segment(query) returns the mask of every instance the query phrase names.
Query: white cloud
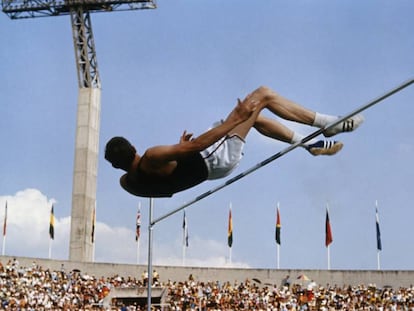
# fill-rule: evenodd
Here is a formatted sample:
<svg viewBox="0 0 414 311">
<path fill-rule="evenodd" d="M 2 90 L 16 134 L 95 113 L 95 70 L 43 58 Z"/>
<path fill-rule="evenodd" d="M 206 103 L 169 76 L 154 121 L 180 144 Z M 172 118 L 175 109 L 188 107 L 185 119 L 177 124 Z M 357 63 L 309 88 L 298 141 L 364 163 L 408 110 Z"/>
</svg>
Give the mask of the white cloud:
<svg viewBox="0 0 414 311">
<path fill-rule="evenodd" d="M 0 196 L 0 219 L 2 225 L 4 218 L 4 209 L 7 200 L 8 209 L 7 220 L 7 229 L 5 249 L 5 255 L 47 258 L 49 254 L 49 244 L 51 247 L 52 259 L 69 259 L 70 215 L 58 218 L 55 212 L 54 239 L 50 244 L 49 234 L 50 207 L 57 202 L 53 198 L 49 198 L 36 189 L 27 189 L 12 195 Z M 112 227 L 105 223 L 97 221 L 96 225 L 95 246 L 95 258 L 97 262 L 136 263 L 138 250 L 134 228 L 118 227 Z M 246 263 L 233 261 L 230 265 L 228 249 L 224 243 L 213 240 L 208 240 L 195 236 L 190 236 L 190 246 L 186 248 L 185 261 L 185 266 L 218 267 L 238 267 L 249 268 Z M 182 235 L 178 233 L 176 238 L 172 236 L 167 239 L 154 240 L 153 249 L 153 265 L 183 265 Z M 139 248 L 140 263 L 144 265 L 147 261 L 148 245 L 147 233 L 142 232 Z"/>
<path fill-rule="evenodd" d="M 1 214 L 2 224 L 4 221 L 4 210 L 7 200 L 7 226 L 5 250 L 5 255 L 32 256 L 47 257 L 49 246 L 49 223 L 51 206 L 55 203 L 55 200 L 49 199 L 39 191 L 35 189 L 28 189 L 18 192 L 12 196 L 4 196 L 0 197 L 0 205 L 3 211 Z"/>
</svg>

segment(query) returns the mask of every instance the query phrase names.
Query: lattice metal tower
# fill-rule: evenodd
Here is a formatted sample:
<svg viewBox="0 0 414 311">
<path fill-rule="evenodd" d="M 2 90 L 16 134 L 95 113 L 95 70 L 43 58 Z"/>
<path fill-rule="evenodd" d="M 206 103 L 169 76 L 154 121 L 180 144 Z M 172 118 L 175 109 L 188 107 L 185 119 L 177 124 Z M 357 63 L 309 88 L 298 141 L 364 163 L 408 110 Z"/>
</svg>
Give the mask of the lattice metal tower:
<svg viewBox="0 0 414 311">
<path fill-rule="evenodd" d="M 71 227 L 69 253 L 69 260 L 87 262 L 93 260 L 93 246 L 91 236 L 92 232 L 93 212 L 96 202 L 96 194 L 100 117 L 100 107 L 101 87 L 91 24 L 90 12 L 106 12 L 157 8 L 155 0 L 31 0 L 2 0 L 2 11 L 12 19 L 17 19 L 64 15 L 70 15 L 71 19 L 79 86 L 74 168 L 72 198 Z"/>
</svg>

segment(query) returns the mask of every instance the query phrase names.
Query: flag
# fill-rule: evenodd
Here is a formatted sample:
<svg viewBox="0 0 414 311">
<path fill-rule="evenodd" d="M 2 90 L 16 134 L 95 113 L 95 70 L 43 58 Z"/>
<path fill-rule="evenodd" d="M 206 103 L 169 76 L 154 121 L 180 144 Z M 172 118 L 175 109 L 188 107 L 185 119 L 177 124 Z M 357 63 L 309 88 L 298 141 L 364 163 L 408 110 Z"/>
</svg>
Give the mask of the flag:
<svg viewBox="0 0 414 311">
<path fill-rule="evenodd" d="M 92 212 L 92 221 L 91 238 L 91 242 L 94 243 L 95 237 L 95 233 L 96 217 L 96 206 L 95 206 Z"/>
<path fill-rule="evenodd" d="M 188 240 L 189 242 L 188 231 L 188 225 L 185 211 L 184 209 L 183 218 L 183 226 L 182 224 L 183 232 L 183 246 L 184 246 L 188 247 L 189 245 Z"/>
<path fill-rule="evenodd" d="M 231 207 L 229 210 L 228 228 L 228 245 L 231 249 L 233 242 L 233 229 L 232 220 L 232 216 Z"/>
<path fill-rule="evenodd" d="M 136 241 L 138 241 L 140 237 L 141 218 L 141 216 L 140 207 L 139 207 L 137 212 L 136 223 L 136 238 L 135 236 Z"/>
<path fill-rule="evenodd" d="M 377 249 L 378 251 L 382 250 L 381 236 L 380 232 L 379 219 L 378 211 L 376 208 L 376 231 L 377 245 Z"/>
<path fill-rule="evenodd" d="M 6 236 L 7 220 L 7 202 L 6 200 L 5 209 L 4 219 L 3 228 L 3 236 Z"/>
<path fill-rule="evenodd" d="M 281 245 L 281 222 L 279 208 L 277 208 L 277 212 L 276 227 L 275 235 L 276 243 L 280 245 Z"/>
<path fill-rule="evenodd" d="M 50 218 L 49 233 L 50 239 L 54 240 L 54 224 L 55 220 L 54 215 L 54 206 L 52 205 L 51 209 Z"/>
<path fill-rule="evenodd" d="M 325 233 L 325 244 L 327 248 L 333 241 L 333 240 L 330 223 L 328 209 L 326 209 L 326 216 Z"/>
</svg>

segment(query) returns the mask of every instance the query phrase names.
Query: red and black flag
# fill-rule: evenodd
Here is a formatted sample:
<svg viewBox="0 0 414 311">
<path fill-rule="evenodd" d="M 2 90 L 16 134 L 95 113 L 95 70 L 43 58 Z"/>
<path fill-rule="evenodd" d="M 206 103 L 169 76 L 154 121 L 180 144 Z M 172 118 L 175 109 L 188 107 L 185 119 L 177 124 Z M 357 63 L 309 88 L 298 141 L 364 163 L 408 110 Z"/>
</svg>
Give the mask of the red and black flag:
<svg viewBox="0 0 414 311">
<path fill-rule="evenodd" d="M 275 235 L 275 239 L 277 244 L 281 245 L 281 225 L 280 212 L 278 207 L 277 209 L 276 226 Z"/>
<path fill-rule="evenodd" d="M 325 231 L 325 246 L 328 247 L 333 241 L 332 233 L 331 229 L 329 216 L 328 209 L 326 209 L 326 214 Z"/>
</svg>

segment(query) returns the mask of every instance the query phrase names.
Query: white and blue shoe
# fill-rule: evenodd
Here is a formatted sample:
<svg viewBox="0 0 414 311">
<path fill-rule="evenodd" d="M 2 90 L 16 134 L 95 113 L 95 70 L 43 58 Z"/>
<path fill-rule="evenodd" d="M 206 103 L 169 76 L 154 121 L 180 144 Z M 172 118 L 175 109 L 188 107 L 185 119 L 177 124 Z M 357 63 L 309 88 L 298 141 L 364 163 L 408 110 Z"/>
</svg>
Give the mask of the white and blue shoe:
<svg viewBox="0 0 414 311">
<path fill-rule="evenodd" d="M 344 144 L 338 141 L 320 140 L 315 143 L 305 146 L 306 150 L 315 156 L 322 155 L 333 155 L 340 151 Z"/>
</svg>

